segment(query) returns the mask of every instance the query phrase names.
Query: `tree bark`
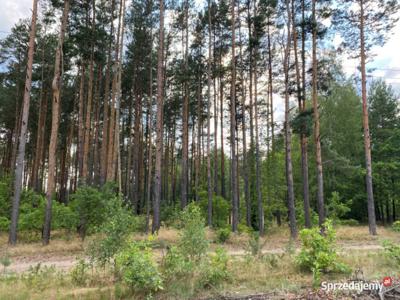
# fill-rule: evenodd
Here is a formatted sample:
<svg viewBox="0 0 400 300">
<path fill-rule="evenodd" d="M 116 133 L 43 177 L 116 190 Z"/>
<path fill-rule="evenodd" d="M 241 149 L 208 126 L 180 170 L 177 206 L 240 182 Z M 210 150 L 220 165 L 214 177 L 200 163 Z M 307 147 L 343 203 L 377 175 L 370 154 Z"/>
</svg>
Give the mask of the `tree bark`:
<svg viewBox="0 0 400 300">
<path fill-rule="evenodd" d="M 285 87 L 285 152 L 286 170 L 287 192 L 287 201 L 289 213 L 289 221 L 291 238 L 296 240 L 297 236 L 297 229 L 295 211 L 294 186 L 293 188 L 293 175 L 291 145 L 291 131 L 289 121 L 290 116 L 289 111 L 290 111 L 289 102 L 289 64 L 290 58 L 291 36 L 291 15 L 290 11 L 289 0 L 286 0 L 287 16 L 288 17 L 287 24 L 287 41 L 285 50 L 284 61 Z"/>
<path fill-rule="evenodd" d="M 188 159 L 189 161 L 188 152 L 188 146 L 189 113 L 189 102 L 188 75 L 188 42 L 189 44 L 188 35 L 188 16 L 189 4 L 187 0 L 186 0 L 184 6 L 185 4 L 185 17 L 184 15 L 185 21 L 185 36 L 184 67 L 185 76 L 184 83 L 183 115 L 182 124 L 183 125 L 182 156 L 182 168 L 181 191 L 181 206 L 182 210 L 187 204 L 188 199 Z"/>
<path fill-rule="evenodd" d="M 60 117 L 60 105 L 61 100 L 60 96 L 62 81 L 62 69 L 63 57 L 62 50 L 64 42 L 65 32 L 66 30 L 70 5 L 70 0 L 65 0 L 60 30 L 58 45 L 56 50 L 55 71 L 52 86 L 53 91 L 52 114 L 52 125 L 49 149 L 49 165 L 46 196 L 47 204 L 46 202 L 45 220 L 43 232 L 43 244 L 48 246 L 50 239 L 51 222 L 52 212 L 52 198 L 55 191 L 56 161 L 57 139 Z"/>
<path fill-rule="evenodd" d="M 232 34 L 231 57 L 231 83 L 230 116 L 230 122 L 231 120 L 230 129 L 231 163 L 231 175 L 232 181 L 231 185 L 232 203 L 232 231 L 237 233 L 237 229 L 239 221 L 239 200 L 237 190 L 238 190 L 237 169 L 236 140 L 236 76 L 236 64 L 235 62 L 236 58 L 235 49 L 236 37 L 235 33 L 236 29 L 235 6 L 235 1 L 231 0 L 231 11 L 232 23 L 231 30 Z"/>
<path fill-rule="evenodd" d="M 22 115 L 22 123 L 19 138 L 18 153 L 16 161 L 14 180 L 14 195 L 12 203 L 12 209 L 9 239 L 9 245 L 15 245 L 17 241 L 17 229 L 19 213 L 19 207 L 22 188 L 22 184 L 24 168 L 25 152 L 27 136 L 27 132 L 31 91 L 32 83 L 32 70 L 35 48 L 36 25 L 37 17 L 37 12 L 38 0 L 33 0 L 33 4 L 31 24 L 29 41 L 28 58 L 24 93 Z"/>
<path fill-rule="evenodd" d="M 303 202 L 305 225 L 306 228 L 311 228 L 310 206 L 309 201 L 308 159 L 307 150 L 307 138 L 304 132 L 300 132 L 301 163 L 302 178 L 303 188 Z M 296 82 L 296 86 L 297 96 L 298 100 L 299 112 L 304 112 L 305 108 L 305 99 L 302 93 L 301 82 L 302 79 L 300 73 L 299 61 L 298 57 L 297 44 L 298 38 L 296 25 L 295 10 L 294 0 L 292 0 L 292 17 L 293 39 L 293 48 L 295 56 Z M 305 72 L 303 72 L 302 76 L 305 76 Z M 304 51 L 304 49 L 301 50 Z"/>
<path fill-rule="evenodd" d="M 325 207 L 324 203 L 323 182 L 323 173 L 322 160 L 321 149 L 320 132 L 319 109 L 318 105 L 317 84 L 317 57 L 316 50 L 317 46 L 316 42 L 317 36 L 316 6 L 316 0 L 312 0 L 312 16 L 313 20 L 312 41 L 312 96 L 314 116 L 314 139 L 316 150 L 317 178 L 317 201 L 318 205 L 319 225 L 322 226 L 325 221 Z"/>
<path fill-rule="evenodd" d="M 153 218 L 152 231 L 153 233 L 159 230 L 160 226 L 160 212 L 161 190 L 161 183 L 162 161 L 163 139 L 163 117 L 164 95 L 164 72 L 163 68 L 164 46 L 164 1 L 160 0 L 160 11 L 159 46 L 158 52 L 157 73 L 157 114 L 156 129 L 157 133 L 156 142 L 156 159 L 155 166 L 154 189 L 153 212 Z"/>
<path fill-rule="evenodd" d="M 366 74 L 366 64 L 365 41 L 364 24 L 365 20 L 364 11 L 364 0 L 360 0 L 360 44 L 361 70 L 362 98 L 363 118 L 364 140 L 365 159 L 366 165 L 366 187 L 367 191 L 368 211 L 368 215 L 369 233 L 372 235 L 377 235 L 375 208 L 373 191 L 372 174 L 371 144 L 370 138 L 369 121 L 367 102 Z"/>
<path fill-rule="evenodd" d="M 211 25 L 211 2 L 212 1 L 208 0 L 208 51 L 207 74 L 207 96 L 208 100 L 207 107 L 207 163 L 207 180 L 208 202 L 208 207 L 207 222 L 209 227 L 213 226 L 212 225 L 212 191 L 211 166 L 210 147 L 211 139 L 210 132 L 211 96 L 211 86 L 212 82 L 211 81 L 212 71 L 211 66 L 212 54 L 211 47 L 212 41 L 211 32 L 212 34 Z"/>
</svg>

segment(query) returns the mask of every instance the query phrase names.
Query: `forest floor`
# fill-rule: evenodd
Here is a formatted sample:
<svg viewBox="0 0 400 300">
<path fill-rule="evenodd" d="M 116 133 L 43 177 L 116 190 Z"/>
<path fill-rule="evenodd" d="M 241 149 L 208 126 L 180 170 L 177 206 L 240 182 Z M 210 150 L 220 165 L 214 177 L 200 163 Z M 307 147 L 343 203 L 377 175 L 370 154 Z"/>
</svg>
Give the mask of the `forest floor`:
<svg viewBox="0 0 400 300">
<path fill-rule="evenodd" d="M 262 254 L 279 256 L 279 267 L 257 263 L 249 263 L 247 245 L 250 237 L 246 234 L 232 235 L 226 243 L 222 245 L 227 251 L 231 258 L 230 272 L 235 275 L 235 281 L 227 283 L 215 290 L 206 291 L 200 295 L 205 299 L 234 299 L 239 295 L 252 295 L 251 299 L 296 299 L 295 295 L 299 295 L 300 291 L 308 293 L 312 285 L 312 274 L 303 274 L 298 272 L 293 265 L 293 261 L 286 257 L 285 253 L 298 251 L 300 247 L 300 242 L 290 243 L 287 228 L 272 228 L 261 241 L 262 249 Z M 76 264 L 79 259 L 85 259 L 85 249 L 91 238 L 83 241 L 77 236 L 60 233 L 55 233 L 49 246 L 43 247 L 39 241 L 21 242 L 15 247 L 8 247 L 7 242 L 7 235 L 3 233 L 0 237 L 0 256 L 8 255 L 11 263 L 3 272 L 10 274 L 21 274 L 36 268 L 52 268 L 61 274 L 71 270 Z M 354 270 L 360 271 L 366 279 L 372 280 L 394 275 L 398 277 L 399 266 L 382 263 L 382 242 L 387 239 L 400 244 L 400 234 L 383 227 L 378 227 L 378 236 L 374 237 L 368 235 L 368 226 L 339 226 L 336 230 L 337 242 L 339 253 L 343 260 Z M 109 285 L 102 284 L 96 288 L 88 287 L 70 287 L 64 291 L 59 287 L 54 293 L 63 295 L 60 299 L 94 299 L 99 299 L 95 295 L 101 294 L 104 299 L 114 299 L 111 293 L 115 284 L 109 281 Z M 161 260 L 168 246 L 176 243 L 179 238 L 179 232 L 174 229 L 168 229 L 162 228 L 154 242 L 154 254 L 157 260 Z M 4 282 L 0 282 L 0 299 L 37 299 L 30 296 L 14 298 L 10 294 L 10 298 L 3 298 L 8 289 Z M 212 231 L 208 231 L 207 236 L 211 243 L 210 251 L 221 245 L 214 242 L 216 236 Z M 343 280 L 344 276 L 328 275 L 326 280 Z M 145 239 L 146 235 L 134 235 L 133 239 L 138 240 Z M 51 294 L 46 294 L 52 299 L 59 299 Z M 15 288 L 23 291 L 27 289 L 19 286 Z M 42 299 L 43 294 L 38 294 L 38 299 Z M 305 297 L 311 299 L 320 299 L 317 297 Z M 216 294 L 221 298 L 214 298 Z"/>
</svg>

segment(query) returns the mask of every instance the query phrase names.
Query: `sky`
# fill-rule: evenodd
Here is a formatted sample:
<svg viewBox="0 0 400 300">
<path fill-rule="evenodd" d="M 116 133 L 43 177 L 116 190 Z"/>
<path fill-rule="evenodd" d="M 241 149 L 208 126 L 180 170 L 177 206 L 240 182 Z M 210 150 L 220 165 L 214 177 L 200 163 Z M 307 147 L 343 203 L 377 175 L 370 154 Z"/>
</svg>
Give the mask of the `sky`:
<svg viewBox="0 0 400 300">
<path fill-rule="evenodd" d="M 368 65 L 368 68 L 376 68 L 376 70 L 370 73 L 369 80 L 374 79 L 382 78 L 392 85 L 396 91 L 396 92 L 400 94 L 400 57 L 399 53 L 400 49 L 400 21 L 393 31 L 393 33 L 387 43 L 382 47 L 377 47 L 373 49 L 374 57 Z M 29 18 L 31 15 L 32 0 L 2 0 L 2 8 L 0 12 L 0 38 L 4 38 L 10 31 L 13 25 L 21 18 Z M 343 60 L 343 67 L 346 74 L 349 75 L 358 74 L 357 68 L 358 64 L 358 60 L 351 60 L 344 57 Z M 196 2 L 202 1 L 201 0 L 197 0 Z"/>
</svg>

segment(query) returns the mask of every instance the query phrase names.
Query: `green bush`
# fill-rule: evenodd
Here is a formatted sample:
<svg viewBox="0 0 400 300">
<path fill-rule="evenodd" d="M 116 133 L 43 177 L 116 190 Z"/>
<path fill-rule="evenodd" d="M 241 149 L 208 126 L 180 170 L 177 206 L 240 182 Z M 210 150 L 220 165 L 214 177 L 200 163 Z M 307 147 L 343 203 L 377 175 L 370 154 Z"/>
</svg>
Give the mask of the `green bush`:
<svg viewBox="0 0 400 300">
<path fill-rule="evenodd" d="M 156 264 L 153 259 L 151 249 L 138 243 L 134 243 L 128 248 L 121 252 L 116 258 L 116 264 L 118 272 L 122 281 L 135 291 L 142 292 L 148 294 L 163 289 L 163 280 Z"/>
<path fill-rule="evenodd" d="M 340 220 L 339 224 L 343 225 L 352 226 L 356 226 L 360 225 L 358 221 L 354 219 L 346 219 L 344 220 Z"/>
<path fill-rule="evenodd" d="M 185 255 L 189 258 L 193 260 L 197 260 L 206 254 L 209 246 L 209 243 L 206 238 L 206 232 L 205 221 L 201 212 L 200 208 L 195 204 L 191 202 L 185 209 L 182 213 L 182 221 L 184 226 L 180 234 L 179 247 Z"/>
<path fill-rule="evenodd" d="M 231 232 L 230 228 L 221 228 L 217 230 L 216 233 L 217 242 L 220 243 L 224 243 L 229 239 Z"/>
<path fill-rule="evenodd" d="M 321 273 L 332 272 L 348 272 L 349 268 L 345 265 L 339 262 L 338 256 L 335 247 L 335 233 L 331 221 L 327 221 L 324 225 L 325 230 L 323 235 L 321 234 L 320 229 L 316 227 L 309 229 L 304 229 L 300 231 L 300 239 L 302 243 L 302 247 L 300 252 L 296 259 L 296 263 L 302 270 L 311 271 L 313 274 L 314 284 L 319 286 L 320 282 Z"/>
<path fill-rule="evenodd" d="M 399 266 L 400 264 L 400 245 L 387 240 L 386 239 L 383 243 L 384 251 L 386 258 L 389 259 L 392 265 L 396 265 Z"/>
<path fill-rule="evenodd" d="M 253 228 L 241 223 L 238 226 L 238 233 L 240 234 L 244 233 L 248 234 L 252 234 L 254 231 L 254 229 Z"/>
<path fill-rule="evenodd" d="M 0 217 L 0 231 L 8 231 L 9 229 L 10 221 L 7 217 L 1 216 Z"/>
<path fill-rule="evenodd" d="M 263 243 L 261 243 L 261 240 L 258 232 L 253 232 L 250 236 L 250 238 L 247 243 L 246 248 L 247 252 L 253 256 L 258 256 L 259 258 L 262 254 L 262 250 L 265 245 L 266 241 Z"/>
<path fill-rule="evenodd" d="M 179 229 L 182 227 L 182 223 L 180 219 L 180 215 L 181 211 L 180 207 L 176 206 L 163 206 L 161 209 L 161 222 L 167 227 L 173 227 L 177 229 Z"/>
<path fill-rule="evenodd" d="M 11 207 L 11 203 L 10 199 L 12 195 L 11 188 L 11 177 L 7 176 L 5 176 L 0 178 L 0 217 L 4 217 L 8 218 L 10 217 Z"/>
<path fill-rule="evenodd" d="M 126 245 L 126 239 L 128 234 L 134 231 L 138 228 L 138 222 L 134 219 L 136 219 L 128 209 L 123 204 L 121 200 L 117 197 L 113 198 L 107 204 L 107 215 L 103 224 L 96 228 L 96 230 L 99 234 L 94 240 L 89 243 L 87 253 L 93 263 L 98 264 L 103 267 Z"/>
<path fill-rule="evenodd" d="M 213 227 L 218 228 L 223 228 L 228 226 L 228 222 L 230 211 L 230 204 L 227 200 L 220 196 L 215 196 L 214 194 L 212 201 L 212 223 Z M 201 191 L 199 194 L 199 200 L 200 198 L 199 204 L 202 210 L 204 216 L 208 216 L 208 200 L 207 191 Z"/>
<path fill-rule="evenodd" d="M 400 232 L 400 221 L 395 221 L 392 225 L 392 229 L 397 232 Z"/>
<path fill-rule="evenodd" d="M 331 220 L 335 221 L 335 222 L 339 220 L 345 216 L 351 209 L 350 207 L 352 203 L 352 200 L 348 200 L 346 201 L 342 200 L 338 192 L 332 192 L 330 199 L 328 200 L 327 209 L 327 214 Z"/>
<path fill-rule="evenodd" d="M 43 226 L 46 201 L 44 196 L 31 190 L 27 190 L 22 193 L 18 226 L 19 230 L 26 231 L 41 232 Z M 69 231 L 76 229 L 78 224 L 78 215 L 74 212 L 70 206 L 67 206 L 57 201 L 53 201 L 52 208 L 52 229 L 65 229 Z"/>
<path fill-rule="evenodd" d="M 109 183 L 105 185 L 100 189 L 92 188 L 94 187 L 84 186 L 80 187 L 71 197 L 71 201 L 70 205 L 77 214 L 78 214 L 80 223 L 79 226 L 79 230 L 82 237 L 89 233 L 93 233 L 105 220 L 108 212 L 107 207 L 107 203 L 115 197 L 116 193 L 114 184 Z"/>
<path fill-rule="evenodd" d="M 88 278 L 88 272 L 87 272 L 90 267 L 90 266 L 84 259 L 80 259 L 71 271 L 70 273 L 71 279 L 73 283 L 80 286 L 84 286 L 87 284 Z"/>
<path fill-rule="evenodd" d="M 209 263 L 206 267 L 205 275 L 203 279 L 203 286 L 214 286 L 219 284 L 228 279 L 229 279 L 230 275 L 228 271 L 228 267 L 229 257 L 225 249 L 221 247 L 218 247 L 215 252 L 215 253 L 210 255 Z"/>
</svg>

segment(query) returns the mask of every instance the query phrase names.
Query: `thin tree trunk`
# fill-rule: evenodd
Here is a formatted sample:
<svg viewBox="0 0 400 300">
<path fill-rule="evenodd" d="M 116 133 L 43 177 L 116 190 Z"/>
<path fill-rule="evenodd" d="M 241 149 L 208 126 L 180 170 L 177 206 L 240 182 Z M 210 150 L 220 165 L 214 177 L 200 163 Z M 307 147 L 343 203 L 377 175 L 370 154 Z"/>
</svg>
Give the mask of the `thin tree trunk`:
<svg viewBox="0 0 400 300">
<path fill-rule="evenodd" d="M 159 45 L 158 53 L 157 72 L 157 117 L 156 128 L 157 132 L 156 143 L 156 157 L 155 168 L 154 189 L 153 212 L 153 218 L 152 231 L 153 233 L 159 230 L 160 226 L 160 212 L 161 190 L 161 183 L 162 161 L 163 137 L 163 116 L 164 94 L 164 72 L 163 68 L 164 46 L 164 1 L 160 0 L 160 12 Z"/>
<path fill-rule="evenodd" d="M 84 143 L 83 147 L 82 168 L 82 179 L 85 184 L 87 181 L 89 166 L 90 137 L 91 129 L 91 121 L 93 93 L 94 71 L 94 40 L 96 20 L 95 5 L 95 0 L 92 0 L 92 26 L 91 31 L 92 35 L 91 48 L 91 54 L 89 70 L 88 93 L 87 101 L 86 106 L 86 113 L 84 131 Z"/>
<path fill-rule="evenodd" d="M 79 102 L 78 123 L 78 152 L 79 178 L 83 177 L 82 176 L 83 170 L 83 160 L 84 136 L 85 132 L 84 123 L 84 92 L 85 72 L 85 68 L 83 60 L 81 63 L 81 75 L 79 93 Z"/>
<path fill-rule="evenodd" d="M 16 161 L 14 184 L 14 195 L 12 205 L 12 209 L 10 229 L 9 240 L 9 245 L 15 245 L 17 241 L 17 229 L 19 213 L 19 207 L 22 188 L 22 181 L 24 169 L 25 152 L 27 136 L 27 132 L 31 91 L 32 81 L 32 70 L 35 48 L 34 50 L 35 44 L 36 28 L 37 12 L 38 0 L 33 0 L 33 4 L 31 24 L 30 32 L 27 67 L 23 102 L 22 121 L 19 138 L 18 153 Z"/>
<path fill-rule="evenodd" d="M 62 81 L 62 69 L 63 57 L 62 50 L 67 23 L 70 4 L 70 0 L 65 0 L 58 44 L 56 51 L 55 70 L 54 76 L 52 84 L 53 92 L 52 115 L 52 125 L 49 149 L 49 156 L 47 188 L 46 194 L 47 204 L 46 202 L 45 220 L 43 232 L 43 244 L 48 246 L 50 239 L 51 222 L 52 212 L 52 199 L 55 191 L 56 161 L 57 140 L 60 117 L 60 104 L 61 99 L 60 96 Z"/>
<path fill-rule="evenodd" d="M 289 113 L 290 109 L 289 104 L 289 66 L 290 58 L 291 36 L 291 16 L 290 11 L 289 0 L 286 0 L 287 12 L 287 41 L 285 50 L 284 61 L 285 87 L 285 143 L 286 169 L 287 191 L 287 199 L 289 214 L 289 221 L 291 237 L 293 239 L 297 239 L 297 229 L 295 213 L 295 204 L 293 182 L 293 177 L 291 145 L 291 131 L 289 123 Z"/>
<path fill-rule="evenodd" d="M 184 70 L 185 74 L 184 85 L 183 113 L 183 117 L 182 121 L 183 125 L 183 132 L 182 139 L 183 137 L 182 146 L 182 168 L 181 191 L 181 206 L 182 210 L 187 204 L 188 198 L 188 159 L 189 161 L 188 152 L 189 140 L 188 136 L 189 134 L 188 130 L 189 124 L 189 94 L 187 73 L 188 71 L 188 42 L 189 44 L 188 35 L 188 15 L 189 5 L 188 1 L 185 1 L 185 17 L 185 36 L 184 40 L 185 45 L 184 56 Z"/>
<path fill-rule="evenodd" d="M 236 64 L 235 62 L 236 58 L 235 49 L 236 37 L 235 33 L 236 29 L 235 6 L 235 1 L 231 0 L 231 9 L 232 23 L 231 30 L 232 34 L 231 59 L 231 85 L 230 122 L 231 120 L 230 129 L 231 163 L 231 175 L 232 181 L 231 185 L 232 201 L 232 231 L 237 233 L 237 229 L 239 221 L 239 200 L 237 191 L 238 187 L 237 172 L 237 166 L 236 143 L 236 108 Z"/>
<path fill-rule="evenodd" d="M 111 78 L 112 52 L 112 40 L 114 29 L 114 24 L 113 20 L 114 18 L 115 0 L 112 0 L 112 14 L 111 27 L 110 34 L 111 38 L 108 50 L 108 54 L 106 70 L 105 81 L 104 103 L 103 110 L 103 117 L 102 140 L 100 166 L 100 183 L 103 184 L 106 182 L 107 177 L 107 173 L 108 163 L 107 164 L 108 156 L 108 144 L 109 136 L 108 138 L 109 116 L 109 109 L 110 87 Z"/>
<path fill-rule="evenodd" d="M 212 188 L 211 169 L 210 146 L 211 140 L 210 131 L 211 97 L 211 78 L 212 74 L 211 65 L 212 56 L 211 47 L 212 40 L 211 35 L 211 4 L 210 0 L 208 0 L 208 12 L 209 10 L 208 19 L 208 51 L 207 74 L 207 96 L 208 100 L 207 107 L 207 163 L 207 185 L 208 197 L 207 222 L 209 227 L 213 226 L 212 225 Z"/>
<path fill-rule="evenodd" d="M 322 226 L 325 221 L 325 208 L 324 203 L 323 180 L 322 155 L 321 154 L 320 128 L 319 113 L 318 103 L 317 86 L 317 56 L 316 52 L 317 42 L 317 33 L 316 10 L 316 0 L 312 0 L 312 16 L 313 20 L 312 41 L 312 96 L 314 116 L 314 138 L 316 150 L 317 177 L 317 201 L 318 205 L 319 225 Z"/>
<path fill-rule="evenodd" d="M 369 122 L 367 102 L 366 74 L 366 58 L 365 47 L 364 18 L 364 0 L 360 0 L 360 45 L 361 66 L 361 70 L 362 96 L 363 118 L 364 140 L 364 144 L 366 167 L 366 183 L 368 206 L 368 213 L 369 233 L 372 235 L 377 235 L 374 198 L 373 192 L 372 173 L 371 145 L 370 137 Z"/>
<path fill-rule="evenodd" d="M 303 201 L 305 224 L 305 228 L 311 228 L 310 206 L 309 201 L 309 191 L 308 168 L 307 141 L 306 135 L 302 131 L 300 134 L 301 162 L 302 179 L 303 187 Z M 299 112 L 304 112 L 305 108 L 305 100 L 302 94 L 302 90 L 305 91 L 301 87 L 301 80 L 298 55 L 297 46 L 298 38 L 296 25 L 295 10 L 294 0 L 292 0 L 292 18 L 293 40 L 293 48 L 295 60 L 296 80 L 296 85 L 297 96 L 298 100 Z M 302 76 L 305 76 L 305 72 L 303 72 Z"/>
<path fill-rule="evenodd" d="M 153 54 L 152 56 L 153 50 L 153 32 L 151 28 L 151 40 L 150 44 L 151 46 L 150 51 L 149 84 L 149 96 L 148 107 L 149 115 L 148 113 L 149 118 L 148 127 L 148 162 L 147 179 L 146 208 L 146 233 L 150 232 L 149 231 L 150 216 L 151 202 L 151 193 L 152 181 L 153 151 L 152 143 L 153 119 Z M 153 6 L 153 2 L 150 3 L 151 7 Z"/>
</svg>

